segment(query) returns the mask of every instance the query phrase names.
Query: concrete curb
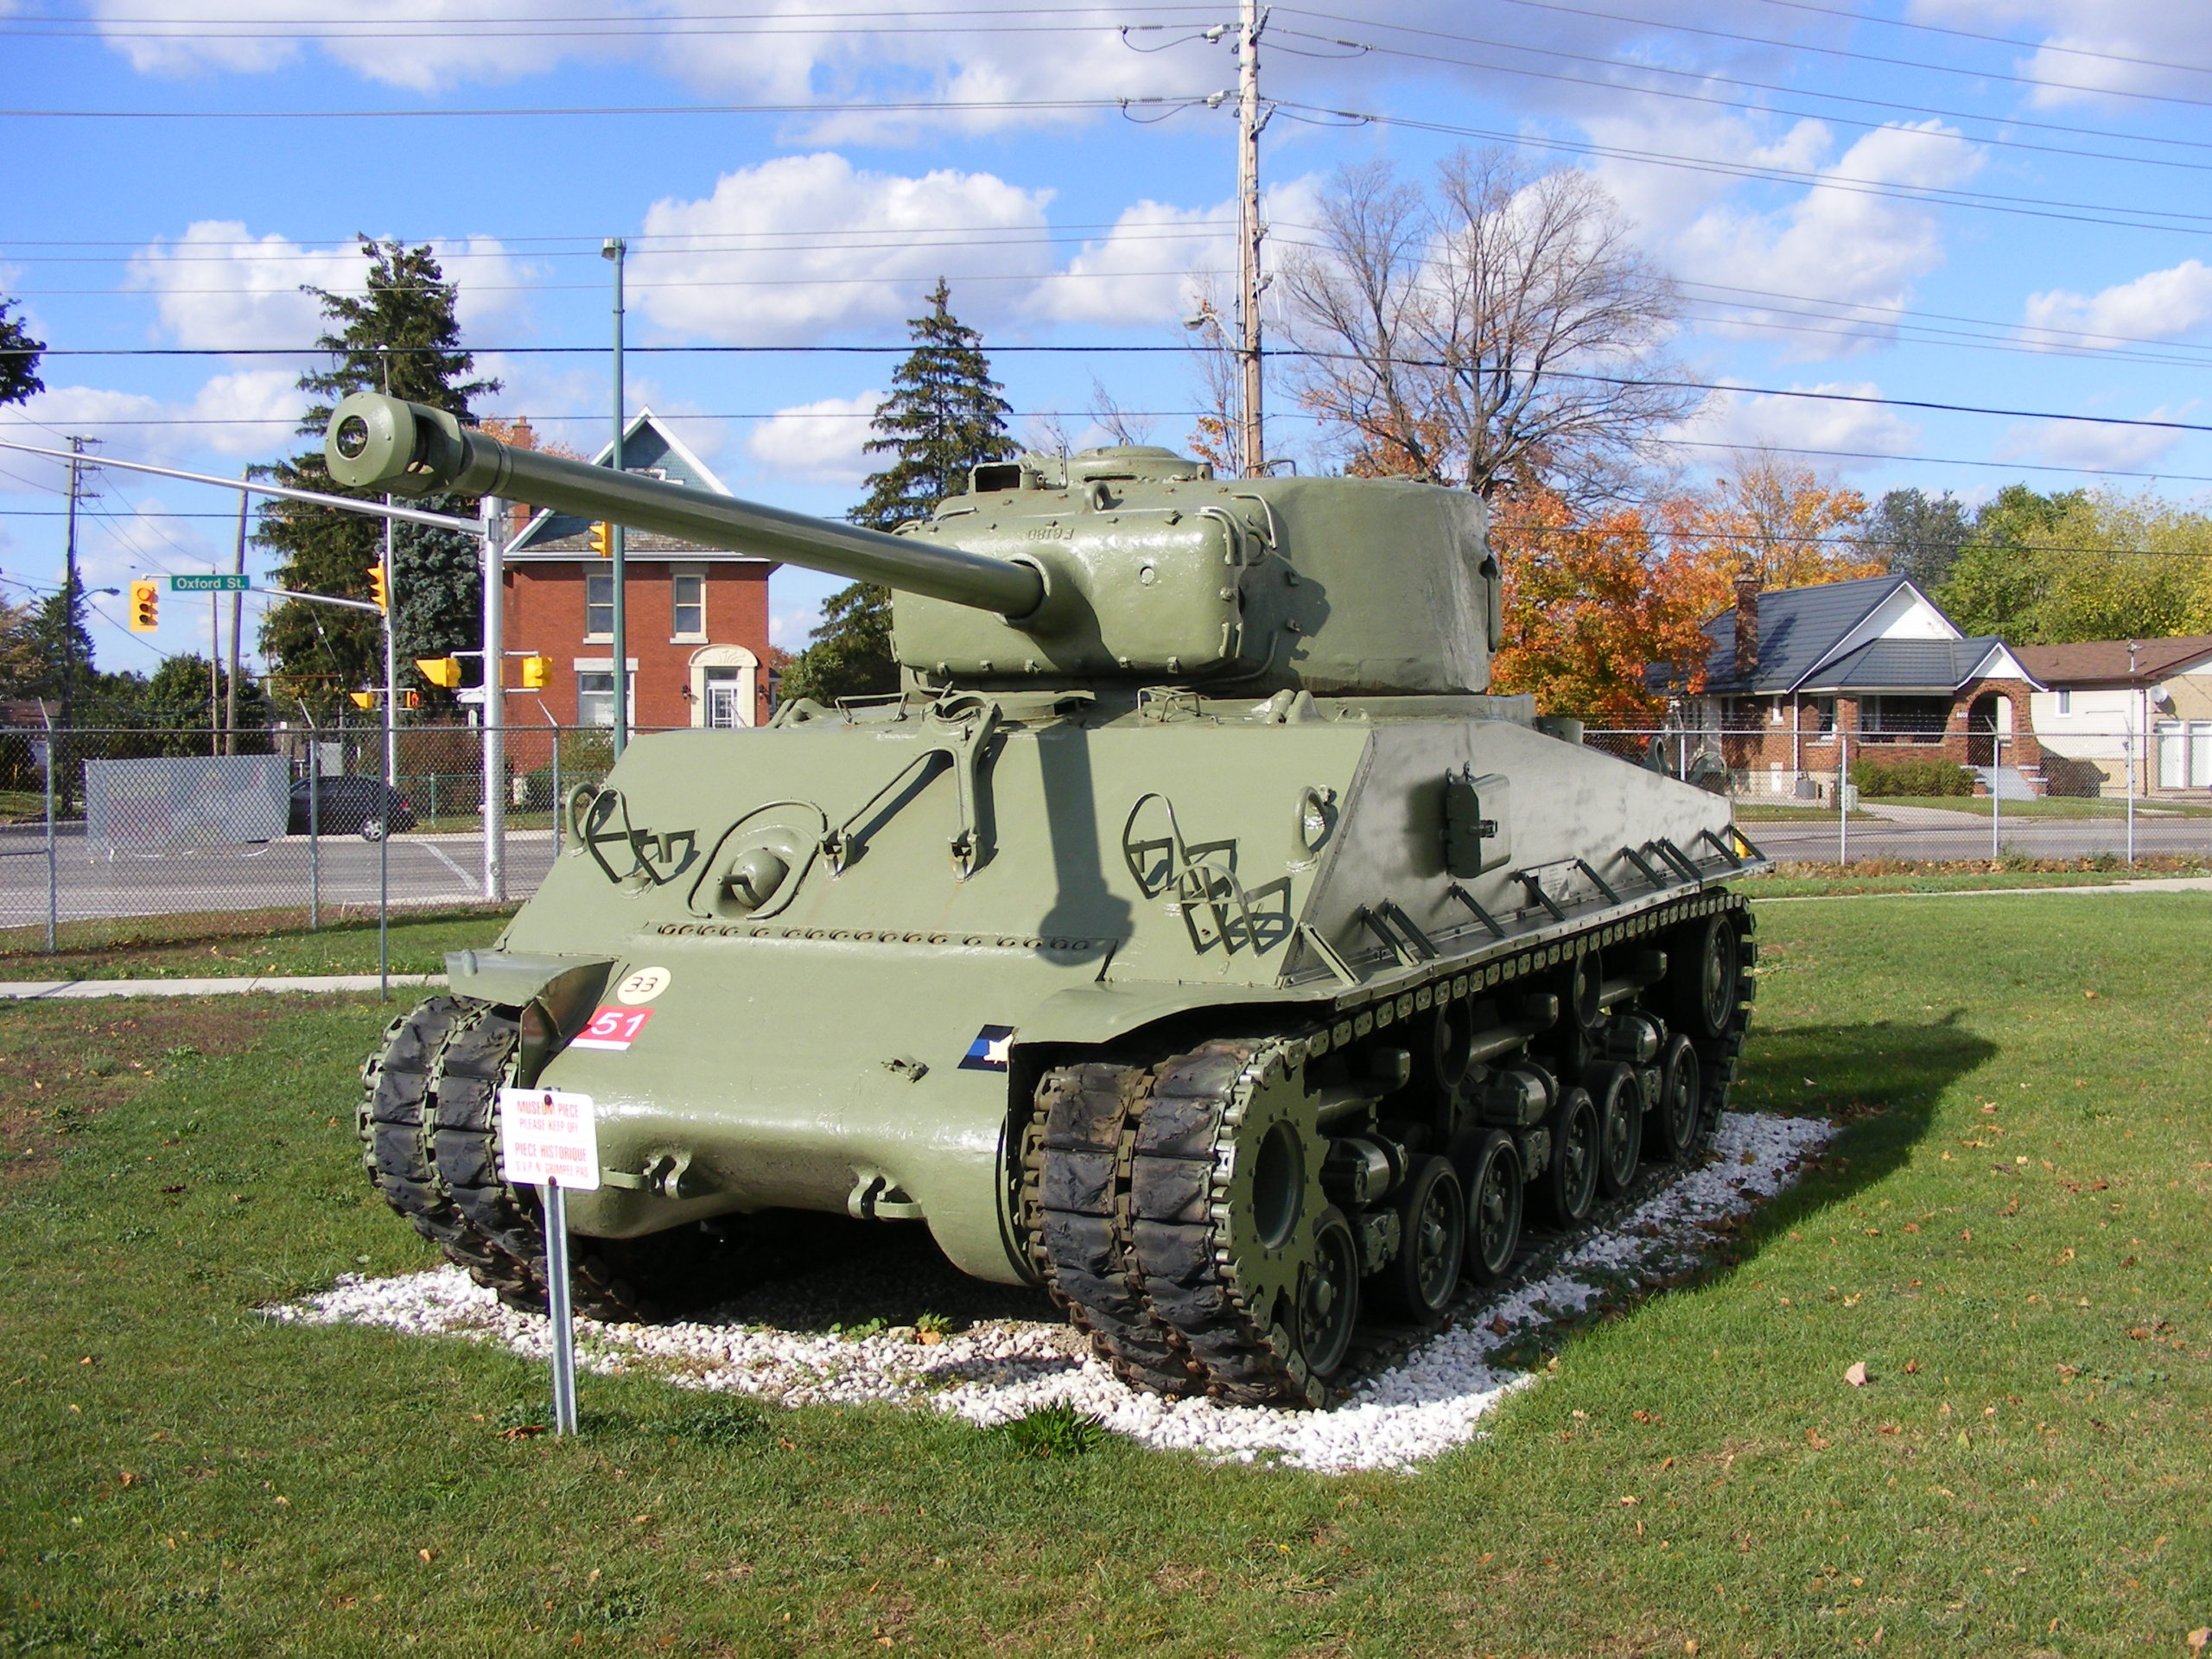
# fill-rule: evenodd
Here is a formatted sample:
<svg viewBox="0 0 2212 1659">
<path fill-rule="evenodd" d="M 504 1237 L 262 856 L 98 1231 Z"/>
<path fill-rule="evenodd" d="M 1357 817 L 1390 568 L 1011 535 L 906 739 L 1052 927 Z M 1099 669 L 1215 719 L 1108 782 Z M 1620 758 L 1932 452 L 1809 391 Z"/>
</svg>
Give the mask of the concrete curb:
<svg viewBox="0 0 2212 1659">
<path fill-rule="evenodd" d="M 138 996 L 191 996 L 264 992 L 341 992 L 377 991 L 381 983 L 408 988 L 445 985 L 445 975 L 392 975 L 384 982 L 375 974 L 311 976 L 278 976 L 0 982 L 0 1000 L 24 1001 L 87 999 Z"/>
</svg>

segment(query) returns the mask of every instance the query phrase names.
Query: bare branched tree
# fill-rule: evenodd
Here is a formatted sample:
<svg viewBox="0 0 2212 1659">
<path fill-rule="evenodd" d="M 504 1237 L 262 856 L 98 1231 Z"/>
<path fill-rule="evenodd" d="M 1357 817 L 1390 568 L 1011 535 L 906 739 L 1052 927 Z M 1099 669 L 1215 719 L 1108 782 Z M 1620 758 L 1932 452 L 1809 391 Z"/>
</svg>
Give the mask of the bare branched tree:
<svg viewBox="0 0 2212 1659">
<path fill-rule="evenodd" d="M 1440 165 L 1434 191 L 1427 194 L 1379 162 L 1339 174 L 1323 207 L 1318 245 L 1287 263 L 1283 274 L 1293 332 L 1306 351 L 1299 391 L 1306 404 L 1347 438 L 1352 470 L 1412 476 L 1490 494 L 1519 482 L 1540 482 L 1580 499 L 1616 496 L 1655 432 L 1694 409 L 1700 394 L 1662 384 L 1669 369 L 1658 355 L 1678 313 L 1675 289 L 1635 248 L 1603 187 L 1579 170 L 1538 173 L 1504 151 L 1459 152 Z"/>
<path fill-rule="evenodd" d="M 1152 429 L 1149 422 L 1123 408 L 1096 374 L 1091 380 L 1092 404 L 1090 413 L 1092 420 L 1109 435 L 1115 444 L 1128 447 L 1148 445 Z"/>
</svg>

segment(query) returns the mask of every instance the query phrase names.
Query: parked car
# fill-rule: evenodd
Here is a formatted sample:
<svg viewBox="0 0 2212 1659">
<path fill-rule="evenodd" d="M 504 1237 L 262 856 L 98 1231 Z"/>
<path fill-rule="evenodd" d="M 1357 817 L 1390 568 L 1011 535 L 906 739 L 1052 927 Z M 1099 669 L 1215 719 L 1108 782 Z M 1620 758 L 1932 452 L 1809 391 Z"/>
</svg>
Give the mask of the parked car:
<svg viewBox="0 0 2212 1659">
<path fill-rule="evenodd" d="M 318 791 L 314 827 L 319 834 L 359 833 L 365 841 L 377 842 L 389 833 L 413 829 L 417 821 L 408 798 L 378 779 L 341 775 L 317 779 Z M 292 834 L 307 834 L 310 830 L 309 779 L 296 781 L 290 791 L 288 830 Z"/>
</svg>

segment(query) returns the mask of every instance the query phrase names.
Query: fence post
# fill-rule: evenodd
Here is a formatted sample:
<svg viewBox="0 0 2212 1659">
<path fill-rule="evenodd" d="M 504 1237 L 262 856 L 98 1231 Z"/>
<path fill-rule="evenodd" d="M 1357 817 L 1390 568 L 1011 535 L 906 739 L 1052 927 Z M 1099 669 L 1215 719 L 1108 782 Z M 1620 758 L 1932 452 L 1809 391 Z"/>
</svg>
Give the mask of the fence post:
<svg viewBox="0 0 2212 1659">
<path fill-rule="evenodd" d="M 562 735 L 559 728 L 552 723 L 549 715 L 549 724 L 552 731 L 551 781 L 550 785 L 553 831 L 556 856 L 559 855 L 563 849 L 563 819 L 561 769 Z"/>
<path fill-rule="evenodd" d="M 2002 734 L 1993 730 L 1992 738 L 1993 763 L 1990 771 L 1990 789 L 1992 805 L 1991 859 L 1993 863 L 1999 861 L 2001 856 L 2000 827 L 2001 823 L 2001 806 Z"/>
<path fill-rule="evenodd" d="M 320 733 L 309 719 L 308 782 L 310 863 L 309 896 L 310 931 L 319 931 L 320 871 L 319 810 L 320 784 Z"/>
<path fill-rule="evenodd" d="M 1848 865 L 1848 823 L 1851 803 L 1848 760 L 1847 736 L 1839 721 L 1836 727 L 1838 753 L 1837 797 L 1839 804 L 1839 865 Z"/>
<path fill-rule="evenodd" d="M 49 955 L 57 950 L 58 898 L 58 875 L 55 814 L 54 772 L 58 758 L 51 716 L 47 714 L 42 700 L 40 711 L 47 730 L 44 798 L 45 836 L 48 891 L 45 950 Z"/>
<path fill-rule="evenodd" d="M 2124 750 L 2126 772 L 2126 861 L 2131 868 L 2135 863 L 2135 758 L 2133 753 L 2134 730 L 2132 712 L 2124 739 Z"/>
</svg>

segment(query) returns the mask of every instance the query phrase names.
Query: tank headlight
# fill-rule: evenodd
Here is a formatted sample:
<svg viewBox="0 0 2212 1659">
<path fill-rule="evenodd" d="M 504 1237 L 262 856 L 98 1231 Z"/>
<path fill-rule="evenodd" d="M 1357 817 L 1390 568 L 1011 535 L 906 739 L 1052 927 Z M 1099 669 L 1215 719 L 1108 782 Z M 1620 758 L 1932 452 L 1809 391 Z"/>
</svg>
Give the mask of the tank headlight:
<svg viewBox="0 0 2212 1659">
<path fill-rule="evenodd" d="M 757 910 L 768 902 L 789 875 L 790 868 L 785 860 L 771 849 L 758 846 L 741 855 L 733 862 L 725 879 L 725 890 L 732 905 L 747 911 Z"/>
</svg>

